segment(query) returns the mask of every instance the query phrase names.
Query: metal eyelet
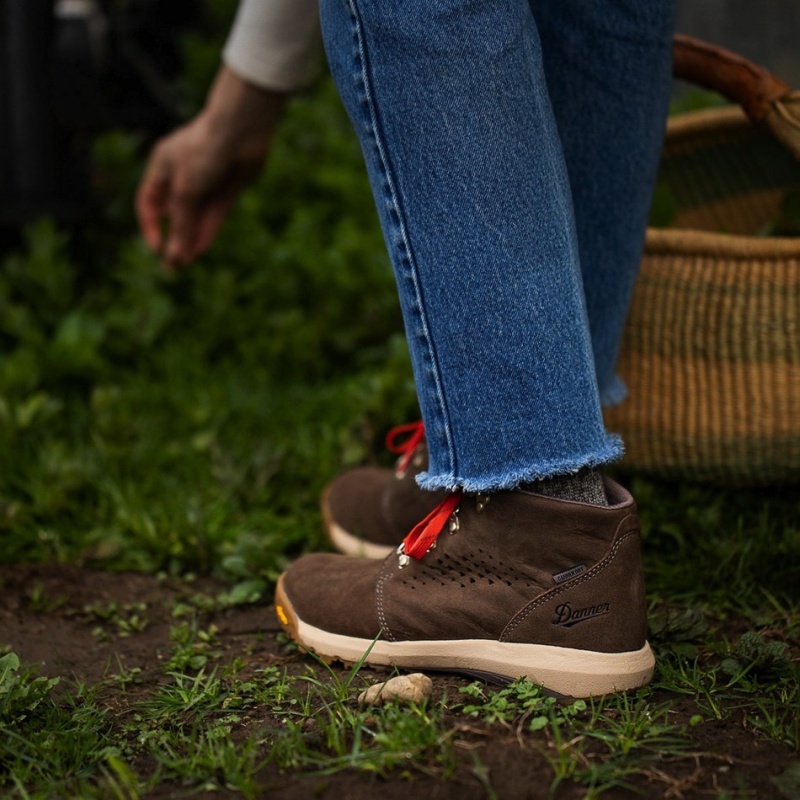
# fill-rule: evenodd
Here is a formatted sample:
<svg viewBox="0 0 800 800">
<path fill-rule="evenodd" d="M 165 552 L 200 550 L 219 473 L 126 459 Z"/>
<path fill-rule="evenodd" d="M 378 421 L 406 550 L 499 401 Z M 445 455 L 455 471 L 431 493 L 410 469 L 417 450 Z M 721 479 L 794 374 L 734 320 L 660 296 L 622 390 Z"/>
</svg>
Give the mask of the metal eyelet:
<svg viewBox="0 0 800 800">
<path fill-rule="evenodd" d="M 490 495 L 484 494 L 477 494 L 476 497 L 476 508 L 478 512 L 482 512 L 489 503 L 491 498 Z"/>
<path fill-rule="evenodd" d="M 396 548 L 396 553 L 398 556 L 398 565 L 400 569 L 406 566 L 410 561 L 410 557 L 405 553 L 404 548 L 404 543 L 402 543 Z"/>
<path fill-rule="evenodd" d="M 458 514 L 459 509 L 457 507 L 451 515 L 449 519 L 448 526 L 448 530 L 451 535 L 457 532 L 460 528 L 460 522 Z"/>
</svg>

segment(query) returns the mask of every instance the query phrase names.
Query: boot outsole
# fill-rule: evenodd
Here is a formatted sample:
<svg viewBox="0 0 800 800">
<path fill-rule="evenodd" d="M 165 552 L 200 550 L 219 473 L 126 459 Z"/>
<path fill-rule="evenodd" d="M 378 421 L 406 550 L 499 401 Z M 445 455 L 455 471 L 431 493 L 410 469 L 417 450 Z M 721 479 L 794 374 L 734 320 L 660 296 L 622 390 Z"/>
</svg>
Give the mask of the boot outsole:
<svg viewBox="0 0 800 800">
<path fill-rule="evenodd" d="M 278 619 L 292 639 L 327 662 L 338 661 L 349 664 L 361 662 L 369 665 L 393 666 L 405 669 L 423 669 L 490 675 L 494 681 L 503 682 L 524 678 L 540 685 L 549 692 L 562 697 L 583 698 L 636 689 L 650 682 L 653 674 L 655 659 L 648 643 L 636 651 L 617 653 L 581 650 L 547 645 L 506 642 L 478 639 L 391 642 L 379 639 L 372 640 L 331 633 L 304 622 L 296 613 L 284 589 L 282 576 L 277 585 L 275 599 Z"/>
</svg>

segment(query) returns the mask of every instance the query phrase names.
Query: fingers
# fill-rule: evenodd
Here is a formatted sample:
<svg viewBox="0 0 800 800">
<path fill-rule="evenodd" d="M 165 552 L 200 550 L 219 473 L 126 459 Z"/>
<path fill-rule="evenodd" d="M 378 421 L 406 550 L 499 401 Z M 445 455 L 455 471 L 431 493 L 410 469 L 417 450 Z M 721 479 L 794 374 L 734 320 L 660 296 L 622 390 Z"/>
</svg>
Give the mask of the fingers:
<svg viewBox="0 0 800 800">
<path fill-rule="evenodd" d="M 196 230 L 195 250 L 192 257 L 195 258 L 207 250 L 215 238 L 218 231 L 228 214 L 235 198 L 235 193 L 231 192 L 227 197 L 220 198 L 213 204 L 206 208 L 199 218 Z"/>
<path fill-rule="evenodd" d="M 183 131 L 178 131 L 156 144 L 136 195 L 135 206 L 140 230 L 148 246 L 155 252 L 161 255 L 165 266 L 170 269 L 187 264 L 194 258 L 196 249 L 196 229 L 200 206 L 198 193 L 193 184 L 197 182 L 195 174 L 198 170 L 190 140 Z M 165 229 L 168 224 L 169 230 L 165 236 Z"/>
<path fill-rule="evenodd" d="M 166 140 L 155 148 L 136 195 L 135 204 L 140 230 L 148 246 L 155 252 L 161 255 L 165 266 L 170 269 L 188 264 L 200 251 L 197 245 L 197 228 L 202 200 L 192 185 L 192 159 L 184 155 L 183 162 L 175 164 L 171 155 L 170 140 Z M 165 237 L 164 229 L 168 223 L 169 229 Z"/>
<path fill-rule="evenodd" d="M 150 248 L 156 252 L 160 252 L 162 245 L 162 235 L 161 228 L 167 206 L 169 191 L 169 177 L 164 173 L 159 174 L 154 170 L 148 169 L 137 191 L 135 202 L 135 208 L 140 230 Z"/>
</svg>

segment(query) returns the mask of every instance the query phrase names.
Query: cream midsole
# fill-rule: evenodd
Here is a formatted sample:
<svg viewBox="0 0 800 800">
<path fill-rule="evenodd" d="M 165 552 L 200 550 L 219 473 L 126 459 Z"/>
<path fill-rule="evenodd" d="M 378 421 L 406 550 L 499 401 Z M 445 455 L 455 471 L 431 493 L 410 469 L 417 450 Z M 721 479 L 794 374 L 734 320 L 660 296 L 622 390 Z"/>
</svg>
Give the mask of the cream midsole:
<svg viewBox="0 0 800 800">
<path fill-rule="evenodd" d="M 479 639 L 391 642 L 379 639 L 373 641 L 327 632 L 295 618 L 297 639 L 300 644 L 324 657 L 358 663 L 363 657 L 366 664 L 391 665 L 404 668 L 480 671 L 510 678 L 526 678 L 556 693 L 573 697 L 588 697 L 636 688 L 650 682 L 654 667 L 654 657 L 648 643 L 637 651 L 614 653 L 580 650 L 546 645 L 503 642 Z"/>
<path fill-rule="evenodd" d="M 338 551 L 346 555 L 362 557 L 373 559 L 383 559 L 395 549 L 391 546 L 372 543 L 347 532 L 333 521 L 329 521 L 327 526 L 329 537 Z"/>
</svg>

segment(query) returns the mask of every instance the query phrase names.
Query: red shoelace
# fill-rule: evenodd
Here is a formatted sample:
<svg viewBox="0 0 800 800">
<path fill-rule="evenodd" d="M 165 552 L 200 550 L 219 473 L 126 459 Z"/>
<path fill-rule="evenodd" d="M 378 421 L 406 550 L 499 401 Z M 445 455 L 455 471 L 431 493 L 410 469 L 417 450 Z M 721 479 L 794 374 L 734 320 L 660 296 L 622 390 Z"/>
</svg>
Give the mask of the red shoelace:
<svg viewBox="0 0 800 800">
<path fill-rule="evenodd" d="M 463 492 L 457 492 L 449 496 L 413 528 L 403 541 L 403 552 L 410 557 L 419 560 L 424 556 L 435 542 L 449 519 L 461 501 Z"/>
<path fill-rule="evenodd" d="M 412 529 L 403 542 L 403 552 L 410 557 L 419 560 L 424 556 L 435 542 L 462 499 L 462 493 L 458 492 L 449 496 Z M 399 474 L 404 473 L 418 445 L 426 435 L 423 421 L 418 421 L 391 428 L 386 437 L 386 446 L 391 452 L 401 456 L 396 469 Z"/>
<path fill-rule="evenodd" d="M 385 442 L 388 450 L 393 453 L 402 456 L 396 468 L 398 473 L 404 473 L 410 461 L 417 446 L 425 436 L 425 430 L 423 421 L 419 421 L 394 427 L 387 434 Z"/>
</svg>

